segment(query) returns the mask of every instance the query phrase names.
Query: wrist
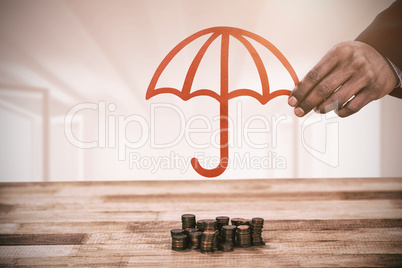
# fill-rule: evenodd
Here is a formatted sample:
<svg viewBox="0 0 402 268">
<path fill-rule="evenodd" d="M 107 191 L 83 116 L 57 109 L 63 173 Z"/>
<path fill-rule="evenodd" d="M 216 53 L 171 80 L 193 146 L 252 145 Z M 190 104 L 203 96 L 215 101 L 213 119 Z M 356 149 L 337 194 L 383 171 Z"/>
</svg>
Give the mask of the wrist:
<svg viewBox="0 0 402 268">
<path fill-rule="evenodd" d="M 386 59 L 387 63 L 388 62 L 392 69 L 396 78 L 396 84 L 394 88 L 389 94 L 391 96 L 399 98 L 402 98 L 402 71 L 394 64 L 387 58 Z"/>
<path fill-rule="evenodd" d="M 392 61 L 387 58 L 386 59 L 394 73 L 395 77 L 397 81 L 396 82 L 395 89 L 400 88 L 402 87 L 402 72 L 396 65 L 392 63 Z"/>
</svg>

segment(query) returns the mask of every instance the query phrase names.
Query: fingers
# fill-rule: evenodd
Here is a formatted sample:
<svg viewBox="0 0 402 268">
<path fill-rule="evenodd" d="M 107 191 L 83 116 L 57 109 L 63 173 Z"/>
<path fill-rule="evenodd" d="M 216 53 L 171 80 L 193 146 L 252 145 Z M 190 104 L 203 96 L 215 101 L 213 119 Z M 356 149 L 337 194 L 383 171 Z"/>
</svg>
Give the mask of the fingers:
<svg viewBox="0 0 402 268">
<path fill-rule="evenodd" d="M 288 101 L 289 105 L 296 108 L 294 111 L 297 116 L 302 117 L 314 108 L 323 113 L 333 110 L 339 109 L 337 113 L 342 117 L 345 117 L 355 113 L 369 102 L 380 98 L 391 92 L 395 86 L 396 80 L 394 72 L 386 59 L 372 47 L 364 43 L 357 41 L 349 41 L 340 43 L 330 50 L 320 61 L 295 88 L 290 95 Z"/>
<path fill-rule="evenodd" d="M 365 82 L 362 76 L 355 75 L 345 82 L 343 84 L 337 91 L 333 93 L 328 97 L 320 104 L 316 107 L 318 112 L 323 113 L 331 112 L 329 111 L 340 109 L 344 104 L 365 87 Z"/>
<path fill-rule="evenodd" d="M 320 61 L 304 78 L 295 88 L 292 92 L 289 97 L 288 102 L 290 106 L 295 107 L 302 102 L 311 90 L 325 77 L 336 67 L 337 62 L 336 57 L 333 57 L 331 51 L 325 55 Z"/>
<path fill-rule="evenodd" d="M 342 108 L 337 111 L 338 116 L 341 117 L 346 117 L 351 115 L 357 112 L 366 105 L 372 100 L 369 95 L 371 93 L 367 90 L 362 90 L 361 92 L 356 95 L 353 99 L 346 103 Z"/>
<path fill-rule="evenodd" d="M 329 74 L 320 81 L 307 95 L 298 105 L 295 111 L 297 116 L 302 116 L 308 113 L 315 107 L 319 106 L 325 99 L 332 98 L 329 96 L 335 95 L 335 97 L 341 97 L 346 94 L 334 93 L 337 88 L 341 85 L 346 83 L 350 77 L 350 74 L 345 72 L 339 68 L 337 68 Z M 346 99 L 342 104 L 348 100 Z"/>
</svg>

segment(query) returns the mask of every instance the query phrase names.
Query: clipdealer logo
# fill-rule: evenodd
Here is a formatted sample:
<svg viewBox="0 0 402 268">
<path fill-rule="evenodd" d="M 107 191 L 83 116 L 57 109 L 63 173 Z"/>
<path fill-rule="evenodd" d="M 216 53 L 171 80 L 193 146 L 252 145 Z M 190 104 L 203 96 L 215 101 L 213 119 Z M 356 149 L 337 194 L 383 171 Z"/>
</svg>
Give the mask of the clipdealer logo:
<svg viewBox="0 0 402 268">
<path fill-rule="evenodd" d="M 188 159 L 173 152 L 167 157 L 155 157 L 151 155 L 142 155 L 138 152 L 130 152 L 148 145 L 153 149 L 172 149 L 184 140 L 187 144 L 196 149 L 220 148 L 219 137 L 220 129 L 213 129 L 212 124 L 221 119 L 218 115 L 211 120 L 203 115 L 194 115 L 190 117 L 186 117 L 183 111 L 178 107 L 168 103 L 150 104 L 150 119 L 135 113 L 129 116 L 113 114 L 116 110 L 116 105 L 112 103 L 108 104 L 103 100 L 98 103 L 80 103 L 71 108 L 65 118 L 64 130 L 67 140 L 77 148 L 85 149 L 102 148 L 117 149 L 119 162 L 128 160 L 130 168 L 143 169 L 151 169 L 153 174 L 159 169 L 168 169 L 179 168 L 182 173 L 188 170 L 190 163 Z M 246 119 L 242 118 L 242 107 L 241 102 L 237 102 L 238 113 L 236 118 L 229 118 L 229 129 L 234 137 L 228 141 L 228 147 L 240 147 L 245 146 L 256 149 L 277 148 L 277 134 L 281 123 L 287 120 L 287 115 L 274 116 L 270 118 L 260 115 L 255 115 Z M 264 157 L 254 157 L 247 153 L 242 156 L 236 152 L 232 166 L 253 169 L 261 168 L 268 169 L 286 169 L 286 159 L 273 152 L 268 152 Z M 74 132 L 73 127 L 74 117 L 86 110 L 93 111 L 97 115 L 98 134 L 96 139 L 88 141 L 81 139 Z M 158 109 L 161 113 L 171 110 L 180 123 L 180 127 L 176 136 L 164 143 L 157 142 L 155 130 Z M 219 162 L 219 157 L 208 157 L 204 153 L 196 152 L 194 157 L 199 157 L 201 163 L 211 167 Z M 126 129 L 133 125 L 139 130 L 136 140 L 128 139 Z M 256 141 L 252 138 L 253 134 L 262 134 L 260 133 L 271 134 L 271 139 L 267 141 Z M 209 135 L 209 141 L 202 143 L 191 137 L 196 133 L 204 133 Z M 194 128 L 193 123 L 197 121 L 205 124 L 204 128 Z M 251 125 L 257 121 L 265 127 L 256 128 Z"/>
<path fill-rule="evenodd" d="M 153 174 L 160 170 L 177 169 L 184 174 L 191 166 L 191 157 L 185 157 L 172 150 L 184 140 L 193 149 L 220 148 L 219 139 L 220 129 L 213 129 L 212 124 L 221 119 L 218 115 L 211 120 L 203 115 L 195 115 L 187 118 L 183 111 L 178 107 L 168 103 L 158 103 L 150 105 L 150 118 L 137 114 L 133 114 L 128 116 L 115 114 L 117 107 L 114 103 L 107 104 L 104 100 L 97 103 L 81 103 L 73 106 L 65 116 L 64 132 L 67 139 L 73 146 L 83 149 L 103 148 L 116 149 L 119 161 L 128 161 L 130 169 L 149 169 Z M 245 145 L 250 148 L 267 150 L 266 155 L 262 156 L 252 156 L 248 151 L 243 155 L 235 151 L 233 161 L 229 160 L 229 166 L 234 169 L 277 169 L 282 170 L 287 168 L 287 162 L 285 157 L 266 149 L 277 148 L 280 125 L 289 119 L 286 115 L 274 115 L 270 118 L 260 115 L 255 115 L 243 119 L 242 112 L 242 103 L 237 101 L 237 114 L 235 118 L 229 118 L 229 130 L 232 135 L 229 141 L 229 148 L 240 148 Z M 301 123 L 301 144 L 308 153 L 318 160 L 332 167 L 339 166 L 339 118 L 330 113 L 319 115 L 312 113 Z M 157 112 L 165 113 L 168 109 L 180 123 L 180 128 L 176 136 L 164 143 L 158 142 L 156 136 Z M 85 110 L 89 110 L 96 114 L 98 130 L 97 137 L 92 140 L 86 140 L 75 133 L 73 127 L 75 117 Z M 325 138 L 318 146 L 310 143 L 306 132 L 313 127 L 318 127 L 326 131 L 319 134 Z M 212 167 L 219 164 L 219 156 L 208 156 L 200 152 L 195 152 L 193 157 L 197 157 L 202 165 Z M 172 149 L 169 155 L 159 156 L 148 155 L 134 151 L 148 145 L 152 149 Z M 135 140 L 127 137 L 127 129 L 131 126 L 135 126 L 139 130 Z M 192 138 L 194 133 L 203 133 L 209 135 L 209 141 L 200 142 Z M 261 141 L 253 139 L 254 134 L 261 134 L 270 135 L 270 139 Z M 194 128 L 193 123 L 197 121 L 203 122 L 204 128 Z M 251 126 L 257 121 L 265 127 L 259 129 Z"/>
</svg>

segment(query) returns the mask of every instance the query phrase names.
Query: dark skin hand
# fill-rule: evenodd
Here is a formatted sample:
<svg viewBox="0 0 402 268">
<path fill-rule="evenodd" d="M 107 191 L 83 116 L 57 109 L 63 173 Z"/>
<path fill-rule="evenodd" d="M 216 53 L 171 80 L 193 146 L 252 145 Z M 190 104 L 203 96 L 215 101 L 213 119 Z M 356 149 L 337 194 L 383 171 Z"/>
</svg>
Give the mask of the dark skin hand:
<svg viewBox="0 0 402 268">
<path fill-rule="evenodd" d="M 317 112 L 322 113 L 326 113 L 333 110 L 341 117 L 347 117 L 357 112 L 363 107 L 371 101 L 379 99 L 388 94 L 394 89 L 397 84 L 397 78 L 392 68 L 385 58 L 372 47 L 362 42 L 356 41 L 349 41 L 340 43 L 331 49 L 294 89 L 291 93 L 288 100 L 289 105 L 295 108 L 294 112 L 299 118 L 309 113 L 313 108 Z M 340 85 L 342 86 L 337 90 Z"/>
</svg>

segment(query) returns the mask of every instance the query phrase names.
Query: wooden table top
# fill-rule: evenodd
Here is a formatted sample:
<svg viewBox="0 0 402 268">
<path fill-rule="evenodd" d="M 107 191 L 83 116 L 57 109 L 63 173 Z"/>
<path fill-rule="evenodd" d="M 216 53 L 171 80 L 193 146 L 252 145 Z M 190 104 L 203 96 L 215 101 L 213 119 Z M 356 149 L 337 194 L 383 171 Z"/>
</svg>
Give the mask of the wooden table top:
<svg viewBox="0 0 402 268">
<path fill-rule="evenodd" d="M 0 266 L 73 266 L 192 267 L 216 267 L 341 266 L 402 266 L 402 178 L 344 178 L 340 179 L 277 179 L 224 181 L 219 179 L 194 181 L 81 182 L 27 183 L 0 183 Z M 265 219 L 263 236 L 266 246 L 249 248 L 237 248 L 232 252 L 216 252 L 208 255 L 192 250 L 177 252 L 171 250 L 170 229 L 181 227 L 180 216 L 185 213 L 195 213 L 198 219 L 214 218 L 218 216 L 240 217 L 244 218 L 261 217 Z"/>
</svg>

